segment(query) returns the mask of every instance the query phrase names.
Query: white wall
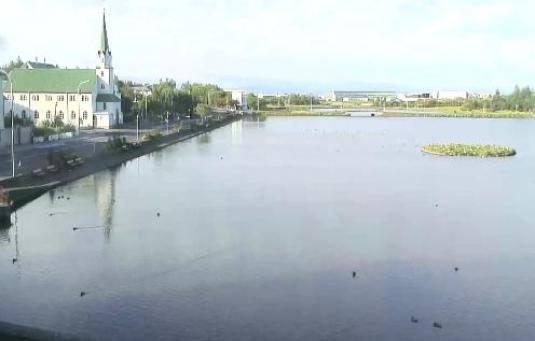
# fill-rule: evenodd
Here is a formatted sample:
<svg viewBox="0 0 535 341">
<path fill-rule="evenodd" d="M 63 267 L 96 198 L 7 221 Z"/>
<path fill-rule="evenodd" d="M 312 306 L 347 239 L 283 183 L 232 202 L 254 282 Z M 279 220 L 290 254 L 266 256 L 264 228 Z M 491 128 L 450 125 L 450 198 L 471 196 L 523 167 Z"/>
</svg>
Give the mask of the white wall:
<svg viewBox="0 0 535 341">
<path fill-rule="evenodd" d="M 15 144 L 28 144 L 32 142 L 33 128 L 31 127 L 15 127 Z M 0 129 L 0 147 L 9 146 L 11 145 L 11 129 Z"/>
<path fill-rule="evenodd" d="M 88 113 L 88 119 L 81 122 L 81 126 L 92 126 L 92 115 L 94 111 L 94 98 L 93 94 L 75 94 L 67 93 L 63 94 L 53 93 L 14 93 L 14 109 L 16 117 L 22 117 L 23 112 L 25 112 L 26 117 L 31 119 L 36 126 L 45 121 L 53 121 L 55 116 L 59 116 L 63 113 L 63 123 L 77 126 L 78 122 L 78 113 L 82 118 L 84 111 Z M 11 101 L 7 100 L 5 102 L 6 113 L 10 111 Z M 87 97 L 88 101 L 82 101 L 82 95 Z M 25 95 L 26 99 L 21 99 L 21 95 Z M 47 96 L 51 96 L 51 100 L 47 100 Z M 36 110 L 39 117 L 35 118 Z M 73 100 L 71 100 L 71 96 L 74 96 Z M 49 112 L 49 118 L 46 117 Z M 62 96 L 63 100 L 59 97 Z M 74 118 L 72 115 L 74 112 Z"/>
<path fill-rule="evenodd" d="M 237 101 L 243 110 L 247 110 L 248 106 L 247 101 L 246 91 L 236 90 L 231 92 L 232 96 L 232 100 Z"/>
</svg>

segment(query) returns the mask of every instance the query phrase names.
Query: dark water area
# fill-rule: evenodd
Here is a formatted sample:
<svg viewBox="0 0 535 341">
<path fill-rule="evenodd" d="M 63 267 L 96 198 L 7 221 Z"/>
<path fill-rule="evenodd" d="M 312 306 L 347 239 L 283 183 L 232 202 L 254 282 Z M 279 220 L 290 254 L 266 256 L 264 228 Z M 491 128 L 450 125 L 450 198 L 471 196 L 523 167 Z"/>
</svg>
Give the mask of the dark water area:
<svg viewBox="0 0 535 341">
<path fill-rule="evenodd" d="M 47 193 L 12 215 L 13 227 L 0 230 L 0 320 L 94 339 L 177 340 L 531 340 L 535 334 L 535 133 L 535 121 L 409 118 L 287 118 L 239 122 L 127 163 L 122 167 L 98 173 Z M 516 148 L 517 156 L 503 159 L 453 158 L 424 155 L 419 150 L 425 143 L 498 143 Z M 433 321 L 441 322 L 443 329 L 433 328 Z M 411 324 L 411 315 L 420 320 Z"/>
</svg>

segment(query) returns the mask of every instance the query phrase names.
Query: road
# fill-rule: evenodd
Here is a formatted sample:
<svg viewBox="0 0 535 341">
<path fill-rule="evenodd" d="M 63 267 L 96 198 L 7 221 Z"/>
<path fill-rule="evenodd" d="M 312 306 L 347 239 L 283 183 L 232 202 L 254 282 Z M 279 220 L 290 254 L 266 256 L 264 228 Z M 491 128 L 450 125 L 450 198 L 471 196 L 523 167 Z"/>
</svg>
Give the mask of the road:
<svg viewBox="0 0 535 341">
<path fill-rule="evenodd" d="M 15 165 L 16 173 L 26 173 L 39 168 L 44 168 L 48 163 L 47 156 L 54 151 L 67 151 L 75 153 L 84 158 L 88 158 L 100 152 L 106 148 L 106 143 L 110 137 L 124 137 L 131 142 L 136 141 L 136 128 L 131 125 L 125 128 L 104 130 L 105 129 L 82 130 L 80 135 L 71 139 L 44 143 L 15 146 Z M 0 180 L 11 176 L 12 172 L 11 150 L 10 145 L 6 147 L 0 147 Z M 139 131 L 140 137 L 149 132 L 158 129 L 164 134 L 166 133 L 166 125 L 161 123 L 152 126 L 145 124 Z M 169 123 L 169 128 L 170 132 L 174 131 L 174 124 Z"/>
</svg>

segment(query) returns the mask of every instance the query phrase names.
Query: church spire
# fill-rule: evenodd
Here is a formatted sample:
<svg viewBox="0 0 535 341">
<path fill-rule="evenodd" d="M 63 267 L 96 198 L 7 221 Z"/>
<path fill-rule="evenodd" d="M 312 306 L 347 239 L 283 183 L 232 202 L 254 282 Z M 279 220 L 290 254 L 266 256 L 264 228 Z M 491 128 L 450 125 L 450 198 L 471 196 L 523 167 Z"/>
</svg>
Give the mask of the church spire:
<svg viewBox="0 0 535 341">
<path fill-rule="evenodd" d="M 103 17 L 102 26 L 101 39 L 100 50 L 98 51 L 104 54 L 105 54 L 109 52 L 109 48 L 107 32 L 106 24 L 105 11 L 103 11 Z"/>
</svg>

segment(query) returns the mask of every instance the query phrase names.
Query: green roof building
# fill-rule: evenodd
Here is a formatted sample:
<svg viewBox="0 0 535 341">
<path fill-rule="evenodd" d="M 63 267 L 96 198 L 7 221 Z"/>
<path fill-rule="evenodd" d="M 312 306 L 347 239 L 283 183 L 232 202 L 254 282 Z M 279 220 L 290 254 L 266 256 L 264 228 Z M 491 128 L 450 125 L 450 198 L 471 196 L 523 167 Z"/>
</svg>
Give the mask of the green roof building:
<svg viewBox="0 0 535 341">
<path fill-rule="evenodd" d="M 121 108 L 121 96 L 115 83 L 112 55 L 109 45 L 105 14 L 103 14 L 100 46 L 97 55 L 97 67 L 90 69 L 62 69 L 50 64 L 35 62 L 27 62 L 26 68 L 14 69 L 10 74 L 13 84 L 13 100 L 4 87 L 3 91 L 5 100 L 2 106 L 7 116 L 11 114 L 11 101 L 14 100 L 14 111 L 16 116 L 33 120 L 35 125 L 39 125 L 46 121 L 62 120 L 66 124 L 70 124 L 82 128 L 110 128 L 123 123 L 123 116 Z"/>
</svg>

